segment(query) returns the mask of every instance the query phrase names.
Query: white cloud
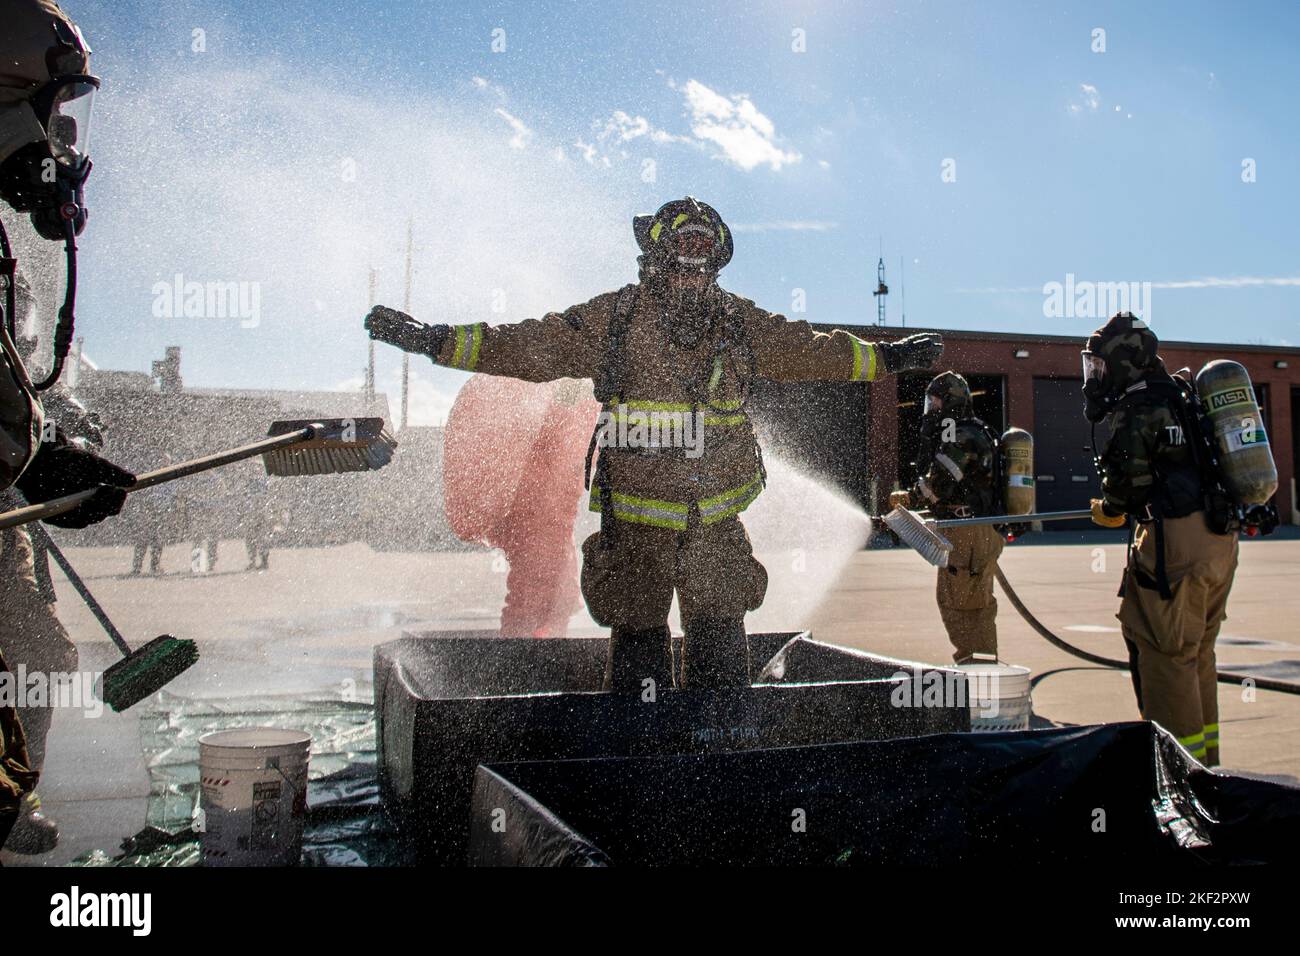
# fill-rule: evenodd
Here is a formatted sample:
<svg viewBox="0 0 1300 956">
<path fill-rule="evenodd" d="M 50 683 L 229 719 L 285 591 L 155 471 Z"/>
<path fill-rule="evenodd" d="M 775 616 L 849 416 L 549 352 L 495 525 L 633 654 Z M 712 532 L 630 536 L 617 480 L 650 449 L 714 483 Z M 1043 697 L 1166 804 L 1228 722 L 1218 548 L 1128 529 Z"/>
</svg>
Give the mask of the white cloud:
<svg viewBox="0 0 1300 956">
<path fill-rule="evenodd" d="M 1154 289 L 1211 289 L 1269 287 L 1300 287 L 1300 276 L 1278 276 L 1272 277 L 1241 276 L 1237 277 L 1205 277 L 1181 280 L 1151 281 L 1150 286 Z M 1043 290 L 1041 286 L 1016 287 L 961 288 L 954 291 L 965 294 L 991 294 L 1028 293 L 1042 294 Z"/>
<path fill-rule="evenodd" d="M 623 145 L 637 141 L 664 145 L 680 143 L 712 152 L 713 158 L 729 162 L 747 172 L 763 164 L 775 171 L 802 160 L 801 154 L 784 146 L 771 120 L 757 108 L 747 94 L 723 95 L 693 79 L 680 86 L 669 78 L 667 86 L 683 95 L 690 124 L 690 134 L 679 134 L 655 126 L 643 115 L 615 109 L 607 118 L 592 122 L 593 143 L 578 141 L 575 146 L 588 164 L 610 166 L 612 156 L 626 160 L 630 155 Z M 829 163 L 821 161 L 822 168 L 829 168 Z"/>
<path fill-rule="evenodd" d="M 1189 280 L 1181 280 L 1151 283 L 1153 288 L 1174 289 L 1232 288 L 1270 286 L 1300 286 L 1300 276 L 1280 277 L 1257 277 L 1248 276 L 1227 278 L 1215 277 L 1208 277 Z"/>
<path fill-rule="evenodd" d="M 508 142 L 512 149 L 524 149 L 532 139 L 534 133 L 523 122 L 502 108 L 498 107 L 493 111 L 508 123 L 514 134 Z"/>
<path fill-rule="evenodd" d="M 767 222 L 734 224 L 730 227 L 734 233 L 759 233 L 779 231 L 801 231 L 824 232 L 837 229 L 839 224 L 835 222 L 825 221 L 780 220 Z"/>
<path fill-rule="evenodd" d="M 491 95 L 501 102 L 505 102 L 507 98 L 506 92 L 500 85 L 494 84 L 482 77 L 476 75 L 471 78 L 471 82 L 475 88 Z"/>
<path fill-rule="evenodd" d="M 599 149 L 595 144 L 587 143 L 581 140 L 577 140 L 573 145 L 581 154 L 585 162 L 592 165 L 599 165 L 606 168 L 611 167 L 611 161 L 608 155 L 602 154 Z"/>
<path fill-rule="evenodd" d="M 692 134 L 699 140 L 711 144 L 720 151 L 715 157 L 729 162 L 746 172 L 764 164 L 776 172 L 788 164 L 798 163 L 803 157 L 796 151 L 782 148 L 771 120 L 757 108 L 746 94 L 726 96 L 693 79 L 680 87 L 670 82 L 670 86 L 683 94 L 690 117 Z"/>
<path fill-rule="evenodd" d="M 638 115 L 634 117 L 621 110 L 615 110 L 607 120 L 593 122 L 593 129 L 597 134 L 597 140 L 601 142 L 611 141 L 621 143 L 644 137 L 656 143 L 687 142 L 689 137 L 676 135 L 653 126 L 645 117 Z"/>
<path fill-rule="evenodd" d="M 1100 99 L 1098 87 L 1085 83 L 1080 85 L 1081 102 L 1069 104 L 1069 112 L 1078 113 L 1085 109 L 1091 112 L 1096 112 L 1100 105 Z"/>
</svg>

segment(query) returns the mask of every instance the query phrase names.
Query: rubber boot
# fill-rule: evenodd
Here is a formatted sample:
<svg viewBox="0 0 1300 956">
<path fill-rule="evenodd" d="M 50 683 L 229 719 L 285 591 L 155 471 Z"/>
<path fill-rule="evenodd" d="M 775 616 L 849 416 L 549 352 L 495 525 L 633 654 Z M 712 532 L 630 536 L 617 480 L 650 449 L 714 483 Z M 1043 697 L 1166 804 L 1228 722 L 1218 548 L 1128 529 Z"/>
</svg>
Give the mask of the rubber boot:
<svg viewBox="0 0 1300 956">
<path fill-rule="evenodd" d="M 743 619 L 694 619 L 686 625 L 682 649 L 683 659 L 683 687 L 691 689 L 750 686 L 750 679 L 748 642 Z"/>
<path fill-rule="evenodd" d="M 671 633 L 666 624 L 659 627 L 636 631 L 616 628 L 611 631 L 607 663 L 603 690 L 619 693 L 642 693 L 646 688 L 643 682 L 648 678 L 653 680 L 657 689 L 669 689 L 673 687 L 672 670 Z"/>
<path fill-rule="evenodd" d="M 24 797 L 17 816 L 3 846 L 8 851 L 22 855 L 38 855 L 50 852 L 57 847 L 59 836 L 57 824 L 40 810 L 40 800 L 35 793 L 29 793 Z"/>
</svg>

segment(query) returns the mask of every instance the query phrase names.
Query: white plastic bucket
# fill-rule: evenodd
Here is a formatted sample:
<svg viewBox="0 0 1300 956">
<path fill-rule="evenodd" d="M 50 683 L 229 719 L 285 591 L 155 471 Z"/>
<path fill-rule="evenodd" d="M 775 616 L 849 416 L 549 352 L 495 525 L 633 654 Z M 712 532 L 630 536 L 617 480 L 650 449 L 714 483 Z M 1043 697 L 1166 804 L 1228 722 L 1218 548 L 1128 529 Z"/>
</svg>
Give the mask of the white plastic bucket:
<svg viewBox="0 0 1300 956">
<path fill-rule="evenodd" d="M 1032 712 L 1030 672 L 1028 668 L 1000 663 L 960 664 L 958 668 L 967 678 L 967 691 L 971 717 L 971 731 L 978 732 L 1020 731 L 1028 729 Z"/>
<path fill-rule="evenodd" d="M 287 866 L 299 863 L 305 819 L 310 735 L 302 731 L 264 727 L 253 727 L 207 733 L 200 738 L 200 806 L 203 815 L 202 862 L 209 866 Z"/>
</svg>

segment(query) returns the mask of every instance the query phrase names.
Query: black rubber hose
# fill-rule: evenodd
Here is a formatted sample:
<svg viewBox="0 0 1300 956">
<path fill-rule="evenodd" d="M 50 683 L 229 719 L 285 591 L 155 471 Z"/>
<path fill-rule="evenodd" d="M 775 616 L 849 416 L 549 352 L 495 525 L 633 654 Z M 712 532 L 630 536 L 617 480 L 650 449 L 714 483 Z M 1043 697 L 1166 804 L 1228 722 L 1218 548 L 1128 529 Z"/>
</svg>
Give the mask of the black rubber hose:
<svg viewBox="0 0 1300 956">
<path fill-rule="evenodd" d="M 55 329 L 51 370 L 45 379 L 33 386 L 37 392 L 46 391 L 58 382 L 70 351 L 75 329 L 75 310 L 77 283 L 76 232 L 71 220 L 65 220 L 65 249 L 66 271 L 65 299 L 59 313 Z"/>
<path fill-rule="evenodd" d="M 1004 593 L 1021 616 L 1038 634 L 1054 646 L 1068 654 L 1092 663 L 1119 670 L 1129 670 L 1129 662 L 1103 657 L 1073 646 L 1053 633 L 1032 614 L 1020 599 L 1008 582 L 1000 567 L 995 565 L 995 575 Z M 1250 680 L 1256 688 L 1290 694 L 1300 694 L 1300 685 L 1243 674 L 1217 671 L 1218 683 L 1240 686 L 1246 680 Z"/>
</svg>

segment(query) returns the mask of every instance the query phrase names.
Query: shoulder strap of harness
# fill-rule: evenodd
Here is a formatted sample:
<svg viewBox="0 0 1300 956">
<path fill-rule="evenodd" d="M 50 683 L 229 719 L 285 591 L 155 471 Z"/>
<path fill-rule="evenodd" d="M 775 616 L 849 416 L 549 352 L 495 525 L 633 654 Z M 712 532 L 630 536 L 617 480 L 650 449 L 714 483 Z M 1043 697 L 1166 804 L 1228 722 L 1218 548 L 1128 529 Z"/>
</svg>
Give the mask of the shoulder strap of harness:
<svg viewBox="0 0 1300 956">
<path fill-rule="evenodd" d="M 612 493 L 606 474 L 605 454 L 596 455 L 599 436 L 608 423 L 603 413 L 607 404 L 622 394 L 626 355 L 625 343 L 635 309 L 638 285 L 630 284 L 619 290 L 607 330 L 605 359 L 594 384 L 594 395 L 602 406 L 602 412 L 593 429 L 584 463 L 584 490 L 590 490 L 593 482 L 592 463 L 596 457 L 595 483 L 601 500 L 601 541 L 604 546 L 612 546 L 613 529 L 617 526 L 613 516 Z"/>
<path fill-rule="evenodd" d="M 1117 408 L 1127 403 L 1137 395 L 1146 392 L 1162 396 L 1170 400 L 1169 407 L 1184 432 L 1185 439 L 1191 450 L 1194 465 L 1204 480 L 1214 480 L 1212 472 L 1207 467 L 1201 443 L 1203 433 L 1195 404 L 1195 393 L 1191 383 L 1170 375 L 1167 380 L 1157 379 L 1146 380 L 1128 391 L 1117 404 Z M 1148 506 L 1154 528 L 1156 561 L 1154 577 L 1144 572 L 1134 561 L 1135 542 L 1134 523 L 1130 523 L 1127 564 L 1139 586 L 1158 591 L 1162 600 L 1172 600 L 1172 592 L 1167 572 L 1165 532 L 1165 517 L 1158 502 L 1152 501 Z M 1121 585 L 1119 596 L 1123 596 L 1127 581 L 1127 576 Z"/>
</svg>

